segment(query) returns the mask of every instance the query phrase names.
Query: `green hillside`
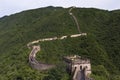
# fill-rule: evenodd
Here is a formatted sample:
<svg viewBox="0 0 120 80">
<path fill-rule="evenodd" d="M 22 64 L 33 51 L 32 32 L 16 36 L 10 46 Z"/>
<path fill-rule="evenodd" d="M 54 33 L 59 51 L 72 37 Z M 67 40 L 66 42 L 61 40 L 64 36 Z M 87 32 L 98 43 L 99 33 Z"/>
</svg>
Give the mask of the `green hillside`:
<svg viewBox="0 0 120 80">
<path fill-rule="evenodd" d="M 57 68 L 47 71 L 43 72 L 32 69 L 29 65 L 28 60 L 29 54 L 31 50 L 27 48 L 26 44 L 34 40 L 51 37 L 58 36 L 77 34 L 78 32 L 76 25 L 73 19 L 69 14 L 68 12 L 70 8 L 53 7 L 49 6 L 51 7 L 42 8 L 33 10 L 25 11 L 9 16 L 7 16 L 0 18 L 0 80 L 70 80 L 70 76 L 67 73 L 65 69 L 65 64 L 62 58 L 63 56 L 67 55 L 76 54 L 90 59 L 91 60 L 92 68 L 92 73 L 91 77 L 92 77 L 96 80 L 120 80 L 120 26 L 120 10 L 111 11 L 95 9 L 93 8 L 76 8 L 72 11 L 77 18 L 82 32 L 86 32 L 88 35 L 83 37 L 73 38 L 69 38 L 62 40 L 51 41 L 39 43 L 41 46 L 42 51 L 37 54 L 37 60 L 39 60 L 46 63 L 50 63 L 54 64 L 58 67 Z"/>
</svg>

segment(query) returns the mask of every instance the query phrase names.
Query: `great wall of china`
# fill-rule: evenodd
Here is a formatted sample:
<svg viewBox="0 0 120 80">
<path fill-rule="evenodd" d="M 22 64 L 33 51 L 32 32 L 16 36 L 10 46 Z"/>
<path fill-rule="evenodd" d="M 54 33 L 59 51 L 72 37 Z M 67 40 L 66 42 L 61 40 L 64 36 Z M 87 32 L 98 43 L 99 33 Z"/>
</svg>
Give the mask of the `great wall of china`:
<svg viewBox="0 0 120 80">
<path fill-rule="evenodd" d="M 56 66 L 54 66 L 54 65 L 42 63 L 43 62 L 39 62 L 35 59 L 36 55 L 37 52 L 40 51 L 40 45 L 38 46 L 36 46 L 33 44 L 47 41 L 60 40 L 62 40 L 67 38 L 68 36 L 63 36 L 59 38 L 58 37 L 48 38 L 41 39 L 33 41 L 28 43 L 27 46 L 30 50 L 31 46 L 32 45 L 33 45 L 32 48 L 32 50 L 30 54 L 29 55 L 29 62 L 32 68 L 39 70 L 45 70 L 49 69 Z M 85 36 L 88 34 L 84 33 L 80 33 L 82 34 L 77 34 L 69 36 L 71 37 L 72 38 L 81 36 Z"/>
<path fill-rule="evenodd" d="M 62 40 L 68 38 L 68 37 L 73 38 L 83 36 L 87 36 L 87 33 L 82 33 L 80 30 L 80 29 L 77 19 L 72 12 L 71 12 L 73 8 L 74 8 L 76 7 L 72 7 L 69 11 L 69 13 L 73 18 L 77 26 L 77 27 L 79 34 L 76 34 L 68 36 L 64 35 L 66 36 L 59 37 L 47 38 L 36 40 L 33 41 L 28 43 L 27 46 L 30 50 L 32 47 L 32 50 L 29 55 L 29 62 L 32 68 L 39 70 L 47 70 L 55 67 L 55 65 L 51 64 L 41 63 L 43 62 L 37 61 L 35 57 L 36 57 L 37 52 L 41 50 L 40 48 L 40 44 L 39 46 L 34 45 L 34 44 L 47 41 L 60 40 Z M 82 64 L 80 64 L 76 67 L 75 65 L 74 68 L 75 68 L 74 72 L 71 73 L 73 73 L 72 80 L 94 80 L 90 78 L 86 78 L 87 76 L 86 75 L 86 71 L 84 71 L 84 69 L 87 70 L 87 67 L 91 68 L 89 67 L 91 67 L 90 62 L 88 66 L 81 66 L 84 68 L 81 70 L 80 69 L 80 65 Z M 88 73 L 92 74 L 91 73 L 91 72 L 88 71 Z"/>
</svg>

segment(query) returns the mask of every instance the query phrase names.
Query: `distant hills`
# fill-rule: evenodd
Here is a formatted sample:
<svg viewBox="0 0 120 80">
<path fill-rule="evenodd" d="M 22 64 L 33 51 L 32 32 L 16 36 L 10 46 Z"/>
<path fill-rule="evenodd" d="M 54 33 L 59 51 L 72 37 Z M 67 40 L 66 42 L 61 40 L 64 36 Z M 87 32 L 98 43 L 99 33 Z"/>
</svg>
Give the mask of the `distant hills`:
<svg viewBox="0 0 120 80">
<path fill-rule="evenodd" d="M 77 18 L 82 32 L 85 32 L 89 35 L 85 37 L 73 38 L 68 38 L 64 40 L 59 40 L 48 42 L 50 41 L 46 42 L 39 43 L 42 47 L 41 51 L 37 55 L 37 59 L 43 61 L 41 62 L 50 63 L 57 65 L 57 68 L 47 71 L 43 72 L 32 69 L 29 65 L 28 60 L 29 55 L 30 51 L 32 51 L 27 48 L 27 43 L 41 38 L 45 38 L 57 36 L 57 37 L 65 35 L 77 34 L 78 32 L 76 25 L 73 19 L 69 14 L 68 12 L 70 8 L 53 7 L 49 7 L 36 9 L 34 10 L 23 11 L 23 12 L 1 18 L 0 19 L 0 80 L 70 80 L 70 76 L 67 73 L 65 69 L 65 64 L 62 58 L 63 56 L 67 55 L 76 54 L 90 59 L 92 64 L 92 73 L 91 77 L 92 77 L 96 80 L 120 80 L 120 26 L 120 10 L 110 11 L 91 8 L 76 8 L 72 11 Z"/>
</svg>

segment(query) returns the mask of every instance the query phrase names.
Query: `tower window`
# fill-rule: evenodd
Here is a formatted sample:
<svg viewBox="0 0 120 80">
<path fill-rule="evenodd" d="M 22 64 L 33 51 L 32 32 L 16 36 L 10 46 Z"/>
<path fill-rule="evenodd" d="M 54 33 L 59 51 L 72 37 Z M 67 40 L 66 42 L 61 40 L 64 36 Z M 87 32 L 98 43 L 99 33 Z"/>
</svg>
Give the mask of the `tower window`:
<svg viewBox="0 0 120 80">
<path fill-rule="evenodd" d="M 80 66 L 80 70 L 82 70 L 82 66 Z"/>
</svg>

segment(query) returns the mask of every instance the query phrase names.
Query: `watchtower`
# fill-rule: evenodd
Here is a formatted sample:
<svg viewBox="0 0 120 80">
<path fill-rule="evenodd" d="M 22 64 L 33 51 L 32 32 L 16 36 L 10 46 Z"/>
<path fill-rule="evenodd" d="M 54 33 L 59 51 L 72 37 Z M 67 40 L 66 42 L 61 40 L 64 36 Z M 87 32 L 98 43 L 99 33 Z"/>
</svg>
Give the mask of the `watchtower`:
<svg viewBox="0 0 120 80">
<path fill-rule="evenodd" d="M 79 77 L 81 75 L 83 77 L 86 78 L 86 77 L 89 77 L 90 74 L 91 74 L 91 64 L 89 59 L 83 58 L 81 56 L 78 56 L 79 55 L 67 56 L 67 57 L 64 57 L 64 59 L 67 64 L 67 71 L 69 71 L 69 73 L 73 76 L 73 80 L 77 80 L 78 79 L 77 77 Z M 80 75 L 78 74 L 80 72 Z M 86 79 L 83 79 L 86 80 Z M 77 79 L 76 78 L 77 78 Z M 81 80 L 81 79 L 80 79 Z"/>
</svg>

